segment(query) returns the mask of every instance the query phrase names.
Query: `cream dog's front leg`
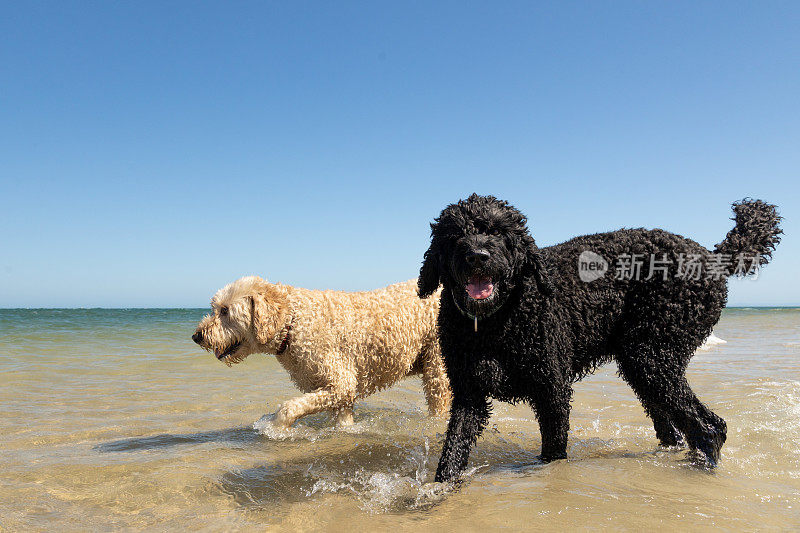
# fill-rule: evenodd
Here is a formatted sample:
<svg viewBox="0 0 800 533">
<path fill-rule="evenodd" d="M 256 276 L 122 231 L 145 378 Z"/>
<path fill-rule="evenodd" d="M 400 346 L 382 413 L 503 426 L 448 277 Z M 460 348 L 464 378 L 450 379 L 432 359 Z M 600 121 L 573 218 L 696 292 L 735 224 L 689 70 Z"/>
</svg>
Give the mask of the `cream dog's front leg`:
<svg viewBox="0 0 800 533">
<path fill-rule="evenodd" d="M 337 424 L 345 425 L 352 422 L 352 404 L 331 389 L 326 388 L 317 390 L 287 401 L 280 406 L 274 417 L 274 424 L 279 427 L 288 428 L 299 418 L 325 410 L 337 410 Z"/>
<path fill-rule="evenodd" d="M 348 426 L 354 424 L 353 410 L 351 406 L 339 408 L 336 414 L 335 422 L 337 426 Z"/>
</svg>

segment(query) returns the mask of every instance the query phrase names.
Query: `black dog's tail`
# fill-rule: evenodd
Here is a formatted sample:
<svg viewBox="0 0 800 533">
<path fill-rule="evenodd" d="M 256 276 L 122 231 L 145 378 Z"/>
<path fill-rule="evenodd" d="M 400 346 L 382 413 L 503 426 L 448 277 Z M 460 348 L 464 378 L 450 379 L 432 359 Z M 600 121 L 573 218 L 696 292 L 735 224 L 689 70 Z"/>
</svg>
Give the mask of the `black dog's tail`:
<svg viewBox="0 0 800 533">
<path fill-rule="evenodd" d="M 782 219 L 778 214 L 776 206 L 763 201 L 746 198 L 733 204 L 734 217 L 735 225 L 733 229 L 729 231 L 724 240 L 715 246 L 715 253 L 729 254 L 734 258 L 740 256 L 753 258 L 758 257 L 760 266 L 766 265 L 772 257 L 772 253 L 780 241 L 780 236 L 783 232 L 778 225 Z"/>
</svg>

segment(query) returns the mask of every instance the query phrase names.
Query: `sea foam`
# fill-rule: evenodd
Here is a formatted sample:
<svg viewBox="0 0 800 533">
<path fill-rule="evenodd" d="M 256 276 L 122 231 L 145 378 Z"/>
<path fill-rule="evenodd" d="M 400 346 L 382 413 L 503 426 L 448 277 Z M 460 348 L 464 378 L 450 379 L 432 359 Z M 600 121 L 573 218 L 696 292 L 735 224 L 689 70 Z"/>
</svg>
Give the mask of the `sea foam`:
<svg viewBox="0 0 800 533">
<path fill-rule="evenodd" d="M 706 351 L 718 345 L 727 343 L 727 341 L 720 338 L 716 336 L 712 333 L 698 349 L 698 351 Z"/>
</svg>

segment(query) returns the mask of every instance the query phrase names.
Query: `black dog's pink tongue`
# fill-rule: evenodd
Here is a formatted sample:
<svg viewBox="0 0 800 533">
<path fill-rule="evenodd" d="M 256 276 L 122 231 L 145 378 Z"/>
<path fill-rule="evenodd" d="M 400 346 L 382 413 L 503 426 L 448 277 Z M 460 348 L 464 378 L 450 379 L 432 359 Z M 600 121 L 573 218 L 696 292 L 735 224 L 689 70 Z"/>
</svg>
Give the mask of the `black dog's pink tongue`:
<svg viewBox="0 0 800 533">
<path fill-rule="evenodd" d="M 474 276 L 467 281 L 466 290 L 471 298 L 479 300 L 489 298 L 493 292 L 493 286 L 491 278 L 486 277 Z"/>
</svg>

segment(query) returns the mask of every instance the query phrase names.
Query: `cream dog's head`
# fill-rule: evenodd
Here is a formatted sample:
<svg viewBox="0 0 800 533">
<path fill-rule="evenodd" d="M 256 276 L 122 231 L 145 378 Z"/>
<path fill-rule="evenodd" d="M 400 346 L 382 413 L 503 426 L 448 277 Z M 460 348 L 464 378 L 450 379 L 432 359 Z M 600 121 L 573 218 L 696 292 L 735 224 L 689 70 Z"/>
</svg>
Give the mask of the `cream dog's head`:
<svg viewBox="0 0 800 533">
<path fill-rule="evenodd" d="M 212 313 L 203 317 L 191 339 L 208 351 L 212 351 L 218 359 L 230 366 L 243 360 L 252 353 L 265 352 L 274 352 L 281 341 L 275 338 L 284 329 L 287 313 L 286 296 L 282 286 L 269 283 L 258 276 L 247 276 L 221 288 L 211 299 Z"/>
</svg>

